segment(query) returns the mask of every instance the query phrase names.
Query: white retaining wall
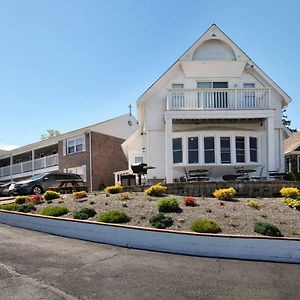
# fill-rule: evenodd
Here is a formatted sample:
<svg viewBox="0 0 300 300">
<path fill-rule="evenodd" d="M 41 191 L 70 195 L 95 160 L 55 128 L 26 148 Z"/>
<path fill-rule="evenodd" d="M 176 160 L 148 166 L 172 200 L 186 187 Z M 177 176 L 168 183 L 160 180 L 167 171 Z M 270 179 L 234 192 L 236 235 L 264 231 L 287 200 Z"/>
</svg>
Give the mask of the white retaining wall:
<svg viewBox="0 0 300 300">
<path fill-rule="evenodd" d="M 114 225 L 85 221 L 66 219 L 33 215 L 14 212 L 0 211 L 0 223 L 62 236 L 125 247 L 140 249 L 191 255 L 212 257 L 244 259 L 281 262 L 296 263 L 300 263 L 300 239 L 285 238 L 244 237 L 225 235 L 199 234 L 183 232 L 176 232 L 169 230 L 148 229 L 122 225 Z"/>
</svg>

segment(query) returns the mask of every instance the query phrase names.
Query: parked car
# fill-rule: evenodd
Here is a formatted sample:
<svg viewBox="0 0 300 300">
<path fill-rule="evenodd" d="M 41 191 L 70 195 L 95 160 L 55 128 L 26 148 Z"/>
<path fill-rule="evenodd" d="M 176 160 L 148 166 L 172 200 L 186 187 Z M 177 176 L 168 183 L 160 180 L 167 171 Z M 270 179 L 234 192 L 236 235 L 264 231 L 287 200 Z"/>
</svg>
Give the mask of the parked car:
<svg viewBox="0 0 300 300">
<path fill-rule="evenodd" d="M 3 182 L 0 186 L 0 197 L 3 196 L 1 197 L 9 196 L 9 188 L 13 182 L 7 182 L 9 183 L 4 183 L 3 185 Z"/>
<path fill-rule="evenodd" d="M 69 173 L 44 173 L 35 175 L 29 179 L 11 184 L 9 190 L 10 194 L 15 195 L 38 194 L 42 194 L 48 189 L 54 187 L 58 187 L 61 180 L 74 180 L 80 185 L 84 185 L 84 182 L 80 176 L 80 175 Z"/>
</svg>

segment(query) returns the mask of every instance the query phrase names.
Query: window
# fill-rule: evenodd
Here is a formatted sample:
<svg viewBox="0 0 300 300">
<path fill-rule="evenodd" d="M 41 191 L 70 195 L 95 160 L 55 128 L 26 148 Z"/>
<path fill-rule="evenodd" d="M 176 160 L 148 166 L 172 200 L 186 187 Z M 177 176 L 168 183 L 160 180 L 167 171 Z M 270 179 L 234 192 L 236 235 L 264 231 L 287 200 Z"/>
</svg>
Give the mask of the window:
<svg viewBox="0 0 300 300">
<path fill-rule="evenodd" d="M 172 103 L 172 108 L 184 108 L 185 106 L 185 100 L 183 88 L 184 88 L 184 84 L 178 83 L 174 84 L 172 84 L 172 89 L 174 89 L 172 92 L 172 97 L 171 95 Z"/>
<path fill-rule="evenodd" d="M 257 138 L 255 137 L 251 137 L 249 138 L 250 148 L 250 162 L 255 162 L 259 161 L 257 159 Z"/>
<path fill-rule="evenodd" d="M 230 137 L 220 137 L 221 156 L 221 163 L 231 163 L 231 154 L 230 141 Z"/>
<path fill-rule="evenodd" d="M 204 137 L 204 147 L 205 159 L 205 163 L 215 163 L 215 152 L 214 137 Z"/>
<path fill-rule="evenodd" d="M 135 164 L 139 163 L 141 163 L 139 164 L 143 163 L 143 157 L 141 156 L 135 156 L 134 159 L 134 163 L 137 163 Z"/>
<path fill-rule="evenodd" d="M 241 163 L 245 163 L 245 139 L 246 138 L 237 136 L 235 139 L 236 145 L 236 162 Z"/>
<path fill-rule="evenodd" d="M 198 137 L 189 137 L 188 140 L 188 163 L 197 163 L 199 162 L 198 153 Z"/>
<path fill-rule="evenodd" d="M 181 163 L 183 162 L 182 147 L 182 138 L 174 138 L 173 141 L 173 163 Z"/>
<path fill-rule="evenodd" d="M 245 108 L 254 108 L 255 106 L 255 91 L 251 90 L 245 90 L 244 93 Z M 255 88 L 255 84 L 253 83 L 244 83 L 243 86 L 246 89 L 251 89 Z"/>
<path fill-rule="evenodd" d="M 84 165 L 82 166 L 75 167 L 69 168 L 67 169 L 67 173 L 71 173 L 80 175 L 80 176 L 85 183 L 87 179 L 86 176 L 86 165 Z"/>
<path fill-rule="evenodd" d="M 67 140 L 67 154 L 71 154 L 84 151 L 84 139 L 83 137 L 80 137 L 76 138 Z"/>
<path fill-rule="evenodd" d="M 222 91 L 217 91 L 213 92 L 209 91 L 204 91 L 203 94 L 203 104 L 204 108 L 227 108 L 228 106 L 228 93 L 225 91 L 220 90 Z M 209 88 L 218 89 L 223 89 L 228 88 L 228 82 L 197 82 L 197 88 L 204 89 L 211 89 Z M 198 106 L 201 107 L 201 95 L 202 94 L 198 93 Z"/>
</svg>

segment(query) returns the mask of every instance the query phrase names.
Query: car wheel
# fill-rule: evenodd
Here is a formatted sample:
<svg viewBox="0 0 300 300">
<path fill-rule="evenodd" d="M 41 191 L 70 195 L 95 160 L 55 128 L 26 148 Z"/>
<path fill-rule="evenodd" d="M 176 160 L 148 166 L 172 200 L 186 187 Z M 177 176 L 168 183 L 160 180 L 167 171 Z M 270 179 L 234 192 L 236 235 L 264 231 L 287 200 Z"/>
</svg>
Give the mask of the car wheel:
<svg viewBox="0 0 300 300">
<path fill-rule="evenodd" d="M 32 189 L 32 194 L 38 195 L 36 194 L 42 194 L 43 192 L 42 188 L 39 186 L 34 186 Z"/>
</svg>

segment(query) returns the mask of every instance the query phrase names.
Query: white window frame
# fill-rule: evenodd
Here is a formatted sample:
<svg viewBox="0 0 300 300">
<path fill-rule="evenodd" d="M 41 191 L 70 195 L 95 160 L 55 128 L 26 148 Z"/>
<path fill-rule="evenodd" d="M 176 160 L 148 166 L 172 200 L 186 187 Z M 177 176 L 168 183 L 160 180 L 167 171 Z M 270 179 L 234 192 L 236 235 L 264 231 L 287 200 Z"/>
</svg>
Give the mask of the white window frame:
<svg viewBox="0 0 300 300">
<path fill-rule="evenodd" d="M 134 155 L 134 157 L 133 161 L 135 164 L 140 163 L 144 163 L 144 157 L 141 155 Z M 140 160 L 140 161 L 137 160 L 141 159 Z"/>
<path fill-rule="evenodd" d="M 85 150 L 85 136 L 83 135 L 81 136 L 79 136 L 69 139 L 66 140 L 66 154 L 69 155 L 75 154 L 77 153 L 84 152 Z M 71 143 L 74 143 L 74 146 L 71 147 L 74 147 L 74 152 L 70 152 L 69 149 L 70 148 L 72 148 L 68 145 Z M 76 148 L 81 145 L 82 147 L 82 149 L 81 150 L 77 150 Z M 80 142 L 77 142 L 81 140 L 81 144 Z"/>
<path fill-rule="evenodd" d="M 72 167 L 65 169 L 66 174 L 67 173 L 71 173 L 75 174 L 80 175 L 83 181 L 86 182 L 87 180 L 86 164 L 81 166 Z"/>
</svg>

